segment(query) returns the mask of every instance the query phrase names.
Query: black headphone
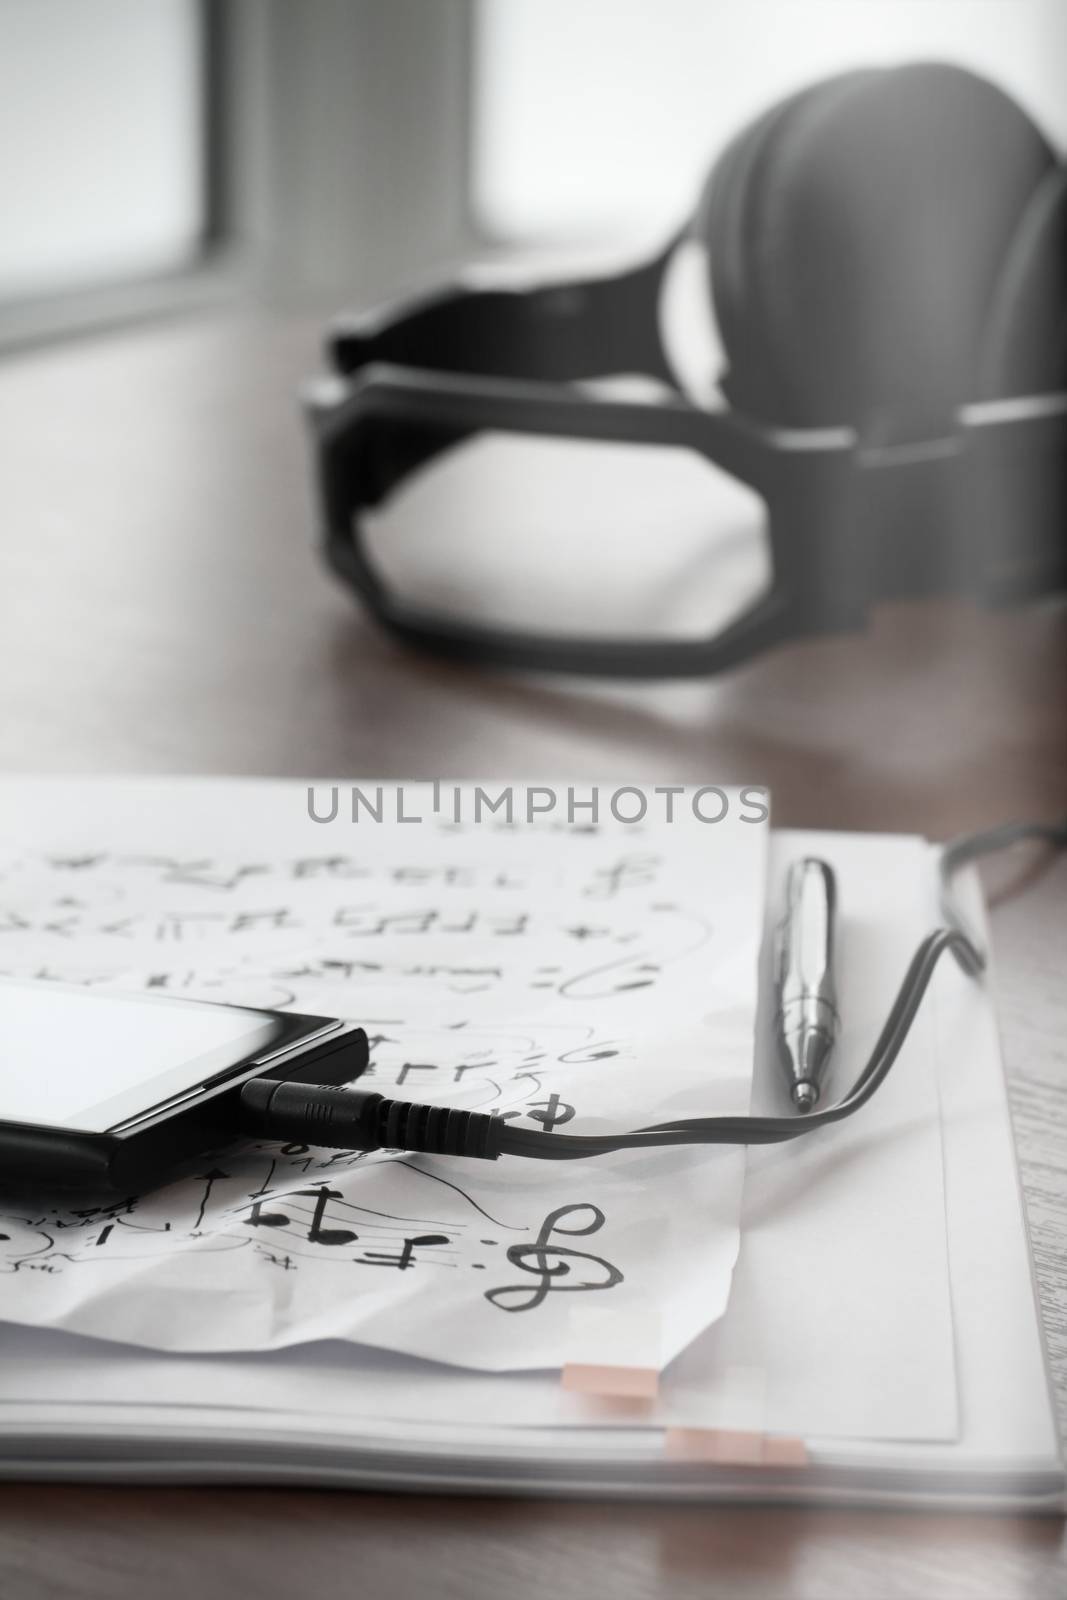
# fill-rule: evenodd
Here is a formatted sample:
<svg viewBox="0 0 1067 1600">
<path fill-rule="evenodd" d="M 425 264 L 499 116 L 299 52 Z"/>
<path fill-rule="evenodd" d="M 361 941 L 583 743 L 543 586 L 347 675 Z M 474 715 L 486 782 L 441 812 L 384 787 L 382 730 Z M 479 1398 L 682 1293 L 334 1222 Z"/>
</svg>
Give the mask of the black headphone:
<svg viewBox="0 0 1067 1600">
<path fill-rule="evenodd" d="M 956 66 L 917 64 L 847 72 L 788 97 L 739 133 L 719 160 L 690 223 L 655 259 L 619 275 L 521 291 L 451 286 L 337 325 L 328 348 L 338 379 L 310 392 L 328 560 L 386 625 L 413 644 L 500 665 L 639 676 L 696 675 L 722 669 L 789 638 L 861 627 L 870 603 L 889 597 L 961 592 L 994 604 L 1067 588 L 1067 171 L 1037 127 L 1003 91 Z M 662 642 L 529 634 L 461 623 L 413 609 L 391 591 L 365 549 L 360 513 L 381 504 L 408 473 L 475 433 L 487 429 L 690 448 L 757 490 L 767 502 L 774 577 L 771 589 L 717 638 Z M 680 242 L 694 239 L 706 246 L 711 293 L 728 365 L 719 382 L 726 409 L 705 409 L 685 396 L 662 341 L 658 314 L 665 273 Z M 648 375 L 665 386 L 659 402 L 608 400 L 575 386 L 578 380 L 620 373 Z"/>
</svg>

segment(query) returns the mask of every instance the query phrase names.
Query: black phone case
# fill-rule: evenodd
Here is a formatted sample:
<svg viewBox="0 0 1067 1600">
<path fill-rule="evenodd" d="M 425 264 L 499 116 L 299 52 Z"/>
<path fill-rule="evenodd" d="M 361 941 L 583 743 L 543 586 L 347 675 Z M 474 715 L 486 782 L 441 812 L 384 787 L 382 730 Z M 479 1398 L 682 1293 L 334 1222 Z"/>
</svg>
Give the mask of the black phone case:
<svg viewBox="0 0 1067 1600">
<path fill-rule="evenodd" d="M 262 1049 L 235 1068 L 222 1084 L 205 1086 L 200 1094 L 176 1107 L 158 1109 L 129 1129 L 100 1133 L 0 1121 L 0 1189 L 90 1191 L 96 1194 L 134 1194 L 162 1184 L 181 1163 L 240 1137 L 240 1089 L 255 1076 L 340 1087 L 363 1074 L 368 1064 L 368 1043 L 365 1031 L 332 1019 L 287 1013 L 264 1012 L 282 1027 L 265 1061 Z M 334 1030 L 321 1035 L 334 1022 Z"/>
</svg>

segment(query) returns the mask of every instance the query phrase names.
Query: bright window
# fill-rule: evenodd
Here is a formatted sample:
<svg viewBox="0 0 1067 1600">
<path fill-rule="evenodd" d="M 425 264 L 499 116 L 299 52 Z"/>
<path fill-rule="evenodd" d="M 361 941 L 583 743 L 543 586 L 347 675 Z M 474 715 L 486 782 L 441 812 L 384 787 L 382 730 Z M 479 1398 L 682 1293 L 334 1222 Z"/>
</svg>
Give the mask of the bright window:
<svg viewBox="0 0 1067 1600">
<path fill-rule="evenodd" d="M 0 300 L 11 300 L 114 282 L 179 266 L 195 255 L 205 227 L 201 12 L 198 0 L 0 0 Z"/>
<path fill-rule="evenodd" d="M 729 137 L 764 107 L 809 81 L 856 66 L 919 59 L 952 60 L 994 80 L 1018 99 L 1061 146 L 1067 146 L 1067 3 L 1063 0 L 479 0 L 473 186 L 474 212 L 490 235 L 525 243 L 664 233 L 689 213 L 712 161 Z"/>
</svg>

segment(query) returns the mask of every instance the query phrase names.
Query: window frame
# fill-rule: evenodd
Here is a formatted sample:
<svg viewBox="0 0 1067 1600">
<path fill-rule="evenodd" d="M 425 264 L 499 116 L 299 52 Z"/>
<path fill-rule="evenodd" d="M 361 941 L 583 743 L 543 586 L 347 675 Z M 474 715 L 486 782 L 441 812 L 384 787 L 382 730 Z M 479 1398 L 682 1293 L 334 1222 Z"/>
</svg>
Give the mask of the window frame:
<svg viewBox="0 0 1067 1600">
<path fill-rule="evenodd" d="M 294 292 L 312 300 L 329 294 L 334 310 L 343 299 L 378 299 L 383 281 L 402 280 L 408 258 L 461 258 L 478 243 L 470 219 L 470 143 L 469 106 L 474 0 L 391 0 L 387 14 L 380 0 L 303 0 L 299 12 L 290 0 L 199 0 L 203 60 L 202 137 L 203 224 L 195 256 L 169 270 L 0 302 L 0 355 L 65 339 L 105 333 L 131 324 L 246 304 L 265 288 L 291 302 Z M 386 241 L 365 273 L 353 239 L 331 237 L 321 214 L 302 205 L 307 172 L 336 169 L 353 146 L 366 151 L 373 187 L 388 195 L 394 154 L 406 155 L 411 217 L 429 216 L 424 238 Z M 385 50 L 388 70 L 397 75 L 395 121 L 381 102 L 346 106 L 343 116 L 319 116 L 339 80 L 320 86 L 315 73 L 322 60 L 357 63 L 369 37 L 371 49 Z M 410 116 L 430 73 L 435 91 L 432 160 L 412 159 Z M 335 264 L 341 281 L 336 294 L 317 280 L 323 263 Z M 294 263 L 285 257 L 286 241 L 300 240 L 301 255 Z"/>
<path fill-rule="evenodd" d="M 198 0 L 202 83 L 200 141 L 203 222 L 193 256 L 165 271 L 116 276 L 111 280 L 41 294 L 0 299 L 0 354 L 135 322 L 222 304 L 237 297 L 245 277 L 246 257 L 235 238 L 233 208 L 235 148 L 233 119 L 227 113 L 228 96 L 241 43 L 252 16 L 240 0 Z"/>
</svg>

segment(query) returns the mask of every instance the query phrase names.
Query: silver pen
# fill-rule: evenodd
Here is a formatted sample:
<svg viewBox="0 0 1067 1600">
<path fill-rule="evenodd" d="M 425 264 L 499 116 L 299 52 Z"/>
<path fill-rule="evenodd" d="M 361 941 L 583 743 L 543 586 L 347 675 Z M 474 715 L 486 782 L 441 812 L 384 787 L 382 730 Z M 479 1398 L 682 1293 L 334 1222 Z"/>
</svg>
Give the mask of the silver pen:
<svg viewBox="0 0 1067 1600">
<path fill-rule="evenodd" d="M 839 1027 L 833 969 L 836 886 L 833 869 L 822 859 L 807 856 L 791 864 L 786 880 L 784 914 L 779 925 L 775 979 L 776 993 L 775 1032 L 779 1056 L 789 1082 L 793 1102 L 800 1112 L 809 1112 L 817 1105 L 826 1064 L 835 1044 Z"/>
</svg>

